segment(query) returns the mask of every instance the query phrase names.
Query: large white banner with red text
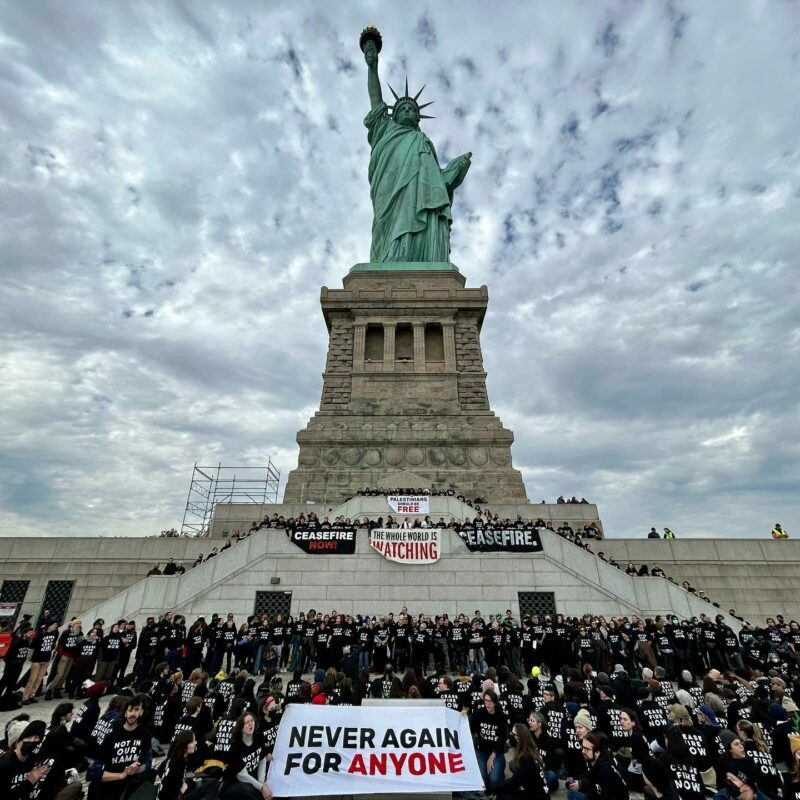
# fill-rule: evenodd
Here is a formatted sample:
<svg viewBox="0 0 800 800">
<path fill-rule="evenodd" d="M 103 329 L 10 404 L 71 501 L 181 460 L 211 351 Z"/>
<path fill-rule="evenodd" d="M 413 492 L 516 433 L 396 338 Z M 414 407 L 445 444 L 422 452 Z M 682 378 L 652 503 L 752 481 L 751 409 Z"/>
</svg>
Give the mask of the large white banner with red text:
<svg viewBox="0 0 800 800">
<path fill-rule="evenodd" d="M 394 512 L 400 514 L 418 514 L 425 515 L 429 514 L 429 496 L 425 495 L 412 496 L 408 495 L 391 495 L 386 497 L 388 502 Z"/>
<path fill-rule="evenodd" d="M 440 532 L 436 529 L 373 529 L 370 533 L 370 545 L 386 558 L 398 562 L 412 564 L 429 564 L 438 561 L 440 553 Z"/>
<path fill-rule="evenodd" d="M 288 704 L 280 723 L 267 781 L 274 795 L 299 797 L 382 793 L 411 793 L 415 794 L 482 790 L 484 785 L 480 775 L 467 718 L 452 709 L 433 707 L 331 706 Z"/>
</svg>

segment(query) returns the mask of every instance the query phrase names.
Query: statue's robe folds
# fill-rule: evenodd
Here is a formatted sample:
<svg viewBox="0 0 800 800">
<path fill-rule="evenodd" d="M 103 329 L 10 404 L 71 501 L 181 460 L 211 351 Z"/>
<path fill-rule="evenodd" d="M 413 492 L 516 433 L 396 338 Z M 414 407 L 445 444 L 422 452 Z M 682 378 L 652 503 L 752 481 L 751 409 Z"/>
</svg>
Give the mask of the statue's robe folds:
<svg viewBox="0 0 800 800">
<path fill-rule="evenodd" d="M 440 169 L 434 146 L 427 136 L 418 129 L 399 125 L 392 120 L 385 102 L 370 110 L 364 121 L 371 150 L 369 178 L 374 213 L 370 262 L 449 262 L 450 241 L 452 185 L 458 174 L 458 167 Z"/>
</svg>

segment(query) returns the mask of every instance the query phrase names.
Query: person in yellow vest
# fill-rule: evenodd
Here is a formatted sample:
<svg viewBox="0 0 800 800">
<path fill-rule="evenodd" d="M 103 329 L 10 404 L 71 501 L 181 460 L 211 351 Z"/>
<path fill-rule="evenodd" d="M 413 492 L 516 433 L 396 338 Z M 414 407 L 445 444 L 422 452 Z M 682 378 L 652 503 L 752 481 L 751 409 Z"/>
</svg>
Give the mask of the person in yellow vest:
<svg viewBox="0 0 800 800">
<path fill-rule="evenodd" d="M 772 531 L 772 537 L 774 540 L 787 539 L 789 538 L 789 534 L 782 527 L 780 523 L 776 523 Z"/>
<path fill-rule="evenodd" d="M 675 539 L 675 535 L 669 528 L 665 527 L 664 530 L 664 534 L 663 538 L 666 539 Z"/>
</svg>

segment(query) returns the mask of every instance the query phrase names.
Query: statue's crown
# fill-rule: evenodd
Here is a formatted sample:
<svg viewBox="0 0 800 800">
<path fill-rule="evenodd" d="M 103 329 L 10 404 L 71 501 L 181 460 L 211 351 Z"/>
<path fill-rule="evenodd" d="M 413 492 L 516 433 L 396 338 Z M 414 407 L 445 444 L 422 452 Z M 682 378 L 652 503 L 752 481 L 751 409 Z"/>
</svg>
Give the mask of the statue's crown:
<svg viewBox="0 0 800 800">
<path fill-rule="evenodd" d="M 434 117 L 420 113 L 422 109 L 430 105 L 436 101 L 431 101 L 420 105 L 417 101 L 425 87 L 425 85 L 412 97 L 409 93 L 407 76 L 405 83 L 405 92 L 403 96 L 399 96 L 391 86 L 387 83 L 395 99 L 395 105 L 388 108 L 393 112 L 402 104 L 409 103 L 413 105 L 420 119 L 430 119 Z"/>
</svg>

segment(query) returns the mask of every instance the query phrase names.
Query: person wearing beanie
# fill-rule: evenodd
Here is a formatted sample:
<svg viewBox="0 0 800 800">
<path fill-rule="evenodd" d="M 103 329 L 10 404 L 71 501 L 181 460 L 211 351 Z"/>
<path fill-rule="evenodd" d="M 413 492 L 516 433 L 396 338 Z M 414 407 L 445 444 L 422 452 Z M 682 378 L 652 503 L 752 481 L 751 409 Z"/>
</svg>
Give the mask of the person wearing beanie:
<svg viewBox="0 0 800 800">
<path fill-rule="evenodd" d="M 582 733 L 583 737 L 594 729 L 592 719 L 589 713 L 585 708 L 581 708 L 576 714 L 573 720 L 573 725 L 582 727 L 584 730 Z"/>
<path fill-rule="evenodd" d="M 716 782 L 717 787 L 724 787 L 727 773 L 735 773 L 752 777 L 754 787 L 758 774 L 758 767 L 752 759 L 747 756 L 744 742 L 734 733 L 724 728 L 718 735 L 719 742 L 724 752 L 715 766 Z"/>
<path fill-rule="evenodd" d="M 86 699 L 83 704 L 75 713 L 72 719 L 72 734 L 87 746 L 97 721 L 100 717 L 100 700 L 106 692 L 108 685 L 105 681 L 98 681 L 90 686 L 86 691 Z"/>
<path fill-rule="evenodd" d="M 588 767 L 582 755 L 582 748 L 584 739 L 595 728 L 592 719 L 587 709 L 580 708 L 572 720 L 572 725 L 567 721 L 565 728 L 565 766 L 567 774 L 577 779 L 583 788 L 588 785 Z"/>
<path fill-rule="evenodd" d="M 12 800 L 27 800 L 35 789 L 38 794 L 42 788 L 41 784 L 49 774 L 50 766 L 46 764 L 37 764 L 38 760 L 33 752 L 44 734 L 45 723 L 41 721 L 27 723 L 21 719 L 11 723 L 8 729 L 9 750 L 0 755 L 0 798 Z"/>
<path fill-rule="evenodd" d="M 712 708 L 706 704 L 703 704 L 697 709 L 698 719 L 701 725 L 708 725 L 714 728 L 720 728 L 721 726 L 716 715 L 716 714 Z"/>
<path fill-rule="evenodd" d="M 642 773 L 645 785 L 645 797 L 650 800 L 650 796 L 659 800 L 680 800 L 673 781 L 669 768 L 654 758 L 648 758 L 642 765 Z"/>
<path fill-rule="evenodd" d="M 11 750 L 19 739 L 22 733 L 26 728 L 28 724 L 28 720 L 17 719 L 19 720 L 12 720 L 8 725 L 6 729 L 7 749 Z"/>
</svg>

